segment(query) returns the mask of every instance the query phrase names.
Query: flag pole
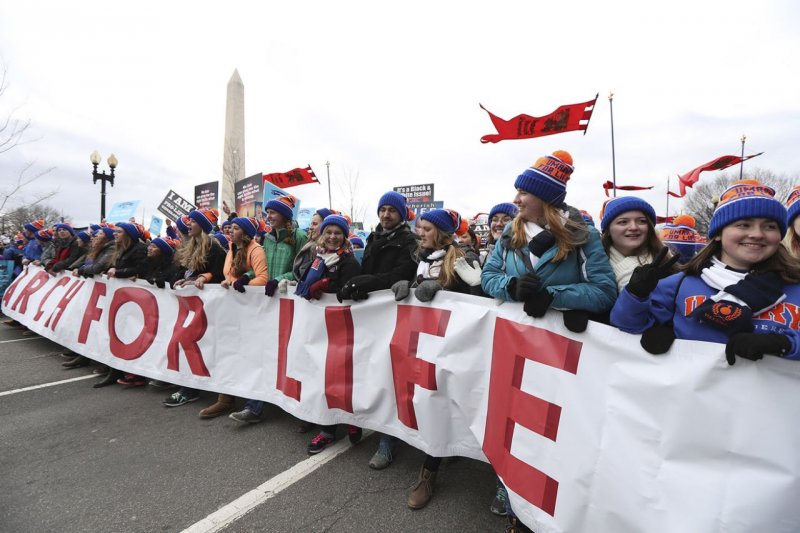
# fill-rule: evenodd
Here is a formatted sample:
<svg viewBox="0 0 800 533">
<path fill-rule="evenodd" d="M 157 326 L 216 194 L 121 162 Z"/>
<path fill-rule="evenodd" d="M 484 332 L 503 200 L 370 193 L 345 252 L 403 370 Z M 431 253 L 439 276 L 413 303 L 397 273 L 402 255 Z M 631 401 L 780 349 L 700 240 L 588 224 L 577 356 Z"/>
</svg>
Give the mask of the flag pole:
<svg viewBox="0 0 800 533">
<path fill-rule="evenodd" d="M 743 134 L 740 140 L 741 140 L 741 157 L 744 159 L 744 150 L 745 146 L 746 136 Z M 743 165 L 744 161 L 742 160 L 740 164 L 740 180 L 743 179 Z"/>
<path fill-rule="evenodd" d="M 669 200 L 670 194 L 669 196 L 670 186 L 670 177 L 668 174 L 667 180 L 667 184 L 666 205 L 666 211 L 665 216 L 668 220 L 669 216 Z"/>
<path fill-rule="evenodd" d="M 328 190 L 329 202 L 328 209 L 332 209 L 331 189 L 330 174 L 330 162 L 326 161 L 327 174 Z"/>
<path fill-rule="evenodd" d="M 615 160 L 615 153 L 614 132 L 613 109 L 613 98 L 614 94 L 611 92 L 608 97 L 610 108 L 611 130 L 612 157 L 612 169 L 613 197 L 617 197 L 616 190 L 616 183 Z"/>
</svg>

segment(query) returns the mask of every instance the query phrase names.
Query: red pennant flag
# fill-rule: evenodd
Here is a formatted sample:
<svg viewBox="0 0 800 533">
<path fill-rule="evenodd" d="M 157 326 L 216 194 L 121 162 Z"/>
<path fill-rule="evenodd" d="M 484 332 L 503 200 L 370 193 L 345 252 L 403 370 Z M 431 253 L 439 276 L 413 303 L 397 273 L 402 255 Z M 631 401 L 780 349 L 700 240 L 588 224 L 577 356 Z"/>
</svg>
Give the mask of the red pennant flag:
<svg viewBox="0 0 800 533">
<path fill-rule="evenodd" d="M 273 173 L 264 175 L 263 179 L 272 183 L 280 188 L 286 188 L 309 183 L 319 183 L 310 165 L 305 168 L 296 168 L 284 173 Z"/>
<path fill-rule="evenodd" d="M 617 190 L 630 191 L 645 190 L 649 190 L 655 188 L 652 186 L 646 186 L 624 185 L 617 185 L 616 188 Z M 612 181 L 607 181 L 601 186 L 604 188 L 606 196 L 609 197 L 609 190 L 613 190 L 615 188 Z"/>
<path fill-rule="evenodd" d="M 705 164 L 698 167 L 683 175 L 679 176 L 679 180 L 680 194 L 669 192 L 670 195 L 677 198 L 681 198 L 685 196 L 687 187 L 692 187 L 699 179 L 701 172 L 707 171 L 722 170 L 743 162 L 749 159 L 763 154 L 763 152 L 743 157 L 732 155 L 727 155 L 719 157 Z"/>
<path fill-rule="evenodd" d="M 659 224 L 667 223 L 668 224 L 672 223 L 674 220 L 675 216 L 666 216 L 668 217 L 661 216 L 657 216 L 656 219 L 656 223 Z"/>
<path fill-rule="evenodd" d="M 586 102 L 561 106 L 552 113 L 541 117 L 535 117 L 523 114 L 517 116 L 509 120 L 504 120 L 491 113 L 483 105 L 479 104 L 489 115 L 492 122 L 498 133 L 486 135 L 480 139 L 482 143 L 495 143 L 503 140 L 532 138 L 578 130 L 586 131 L 597 99 L 597 94 L 595 99 Z"/>
</svg>

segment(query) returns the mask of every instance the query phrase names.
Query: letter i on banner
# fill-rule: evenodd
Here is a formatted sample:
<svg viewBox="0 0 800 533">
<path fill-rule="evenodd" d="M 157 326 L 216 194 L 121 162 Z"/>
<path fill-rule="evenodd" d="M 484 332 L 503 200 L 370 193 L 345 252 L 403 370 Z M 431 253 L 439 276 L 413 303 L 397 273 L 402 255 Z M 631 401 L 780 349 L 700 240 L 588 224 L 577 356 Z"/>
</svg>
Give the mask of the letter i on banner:
<svg viewBox="0 0 800 533">
<path fill-rule="evenodd" d="M 497 473 L 503 478 L 507 487 L 552 516 L 554 515 L 559 482 L 528 463 L 522 461 L 511 454 L 515 425 L 519 424 L 555 442 L 560 419 L 561 407 L 520 390 L 526 360 L 535 361 L 576 375 L 582 344 L 581 343 L 536 327 L 497 318 L 495 325 L 487 418 L 483 446 L 484 452 Z"/>
</svg>

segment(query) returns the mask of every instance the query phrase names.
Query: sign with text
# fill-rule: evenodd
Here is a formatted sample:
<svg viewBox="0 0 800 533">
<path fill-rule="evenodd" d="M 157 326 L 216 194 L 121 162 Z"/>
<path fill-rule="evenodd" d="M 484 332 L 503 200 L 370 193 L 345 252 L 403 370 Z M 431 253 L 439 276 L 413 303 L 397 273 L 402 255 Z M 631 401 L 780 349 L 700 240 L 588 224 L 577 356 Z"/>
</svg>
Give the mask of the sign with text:
<svg viewBox="0 0 800 533">
<path fill-rule="evenodd" d="M 788 533 L 800 530 L 800 511 L 795 498 L 799 484 L 800 363 L 770 356 L 756 362 L 739 359 L 734 367 L 727 366 L 723 344 L 677 340 L 666 355 L 655 357 L 642 350 L 636 337 L 592 321 L 584 334 L 567 331 L 558 310 L 536 320 L 526 315 L 522 304 L 441 291 L 427 304 L 411 295 L 398 304 L 390 290 L 373 292 L 367 301 L 338 303 L 333 294 L 311 302 L 292 296 L 267 298 L 260 287 L 245 287 L 244 294 L 209 283 L 204 289 L 156 289 L 144 281 L 52 275 L 30 265 L 8 288 L 2 299 L 2 313 L 58 344 L 120 370 L 189 387 L 267 401 L 304 420 L 320 424 L 352 424 L 394 436 L 435 457 L 460 456 L 489 461 L 506 486 L 516 514 L 537 533 L 624 532 L 669 533 L 703 531 Z M 242 336 L 241 323 L 258 324 L 257 331 Z"/>
<path fill-rule="evenodd" d="M 261 218 L 262 206 L 262 174 L 258 173 L 238 181 L 234 184 L 235 200 L 235 211 L 238 216 Z"/>
<path fill-rule="evenodd" d="M 393 187 L 393 190 L 402 194 L 406 197 L 408 203 L 425 203 L 434 201 L 434 186 L 433 182 L 428 184 L 412 185 L 399 186 Z"/>
<path fill-rule="evenodd" d="M 140 200 L 134 200 L 132 201 L 118 202 L 113 204 L 109 212 L 106 217 L 106 222 L 112 223 L 123 222 L 128 222 L 130 218 L 134 217 L 140 203 Z"/>
<path fill-rule="evenodd" d="M 414 226 L 417 219 L 423 214 L 434 209 L 442 209 L 444 204 L 443 201 L 433 201 L 431 202 L 409 203 L 408 202 L 407 206 L 416 216 L 415 220 L 410 222 Z"/>
<path fill-rule="evenodd" d="M 219 181 L 213 181 L 207 183 L 195 186 L 195 205 L 197 209 L 208 208 L 219 208 L 218 201 Z"/>
<path fill-rule="evenodd" d="M 285 196 L 291 194 L 268 181 L 263 181 L 263 209 L 265 210 L 268 202 L 281 196 Z M 298 220 L 301 208 L 299 197 L 293 210 L 293 216 L 295 220 Z"/>
<path fill-rule="evenodd" d="M 185 215 L 187 215 L 196 208 L 191 202 L 190 202 L 173 191 L 171 189 L 156 210 L 162 213 L 168 218 L 174 221 Z"/>
<path fill-rule="evenodd" d="M 164 219 L 156 215 L 152 215 L 150 224 L 149 229 L 150 234 L 154 238 L 159 236 L 162 227 L 164 222 Z"/>
</svg>

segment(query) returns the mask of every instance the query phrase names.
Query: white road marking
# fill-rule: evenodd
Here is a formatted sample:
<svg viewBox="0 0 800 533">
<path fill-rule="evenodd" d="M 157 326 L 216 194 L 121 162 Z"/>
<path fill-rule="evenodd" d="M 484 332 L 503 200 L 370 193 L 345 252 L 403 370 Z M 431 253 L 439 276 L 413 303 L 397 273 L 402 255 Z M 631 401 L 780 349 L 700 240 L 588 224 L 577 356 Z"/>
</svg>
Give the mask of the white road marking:
<svg viewBox="0 0 800 533">
<path fill-rule="evenodd" d="M 15 342 L 26 341 L 41 339 L 44 337 L 36 336 L 34 337 L 28 337 L 17 339 L 8 340 L 0 341 L 0 344 Z"/>
<path fill-rule="evenodd" d="M 86 375 L 74 378 L 48 383 L 12 390 L 8 391 L 0 392 L 0 397 L 23 392 L 44 388 L 50 387 L 73 382 L 90 379 L 100 377 L 94 374 Z"/>
<path fill-rule="evenodd" d="M 210 533 L 220 531 L 252 510 L 256 507 L 310 474 L 325 464 L 352 447 L 348 439 L 344 438 L 319 453 L 295 465 L 291 468 L 275 476 L 264 483 L 206 517 L 185 529 L 182 533 Z M 362 439 L 370 435 L 372 431 L 365 430 Z"/>
</svg>

